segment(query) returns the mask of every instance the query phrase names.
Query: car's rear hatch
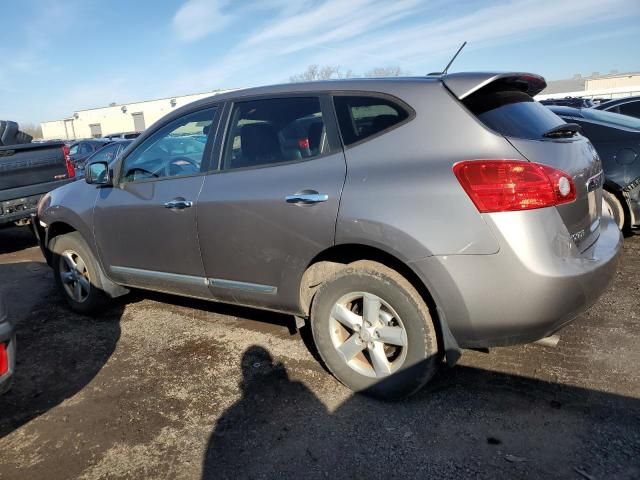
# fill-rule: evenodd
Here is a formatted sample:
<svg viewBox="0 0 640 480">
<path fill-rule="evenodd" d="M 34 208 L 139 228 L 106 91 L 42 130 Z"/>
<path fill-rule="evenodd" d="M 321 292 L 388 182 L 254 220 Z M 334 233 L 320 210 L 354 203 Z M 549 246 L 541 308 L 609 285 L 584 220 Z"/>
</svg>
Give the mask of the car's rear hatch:
<svg viewBox="0 0 640 480">
<path fill-rule="evenodd" d="M 598 238 L 602 201 L 603 172 L 600 160 L 595 150 L 587 139 L 580 134 L 577 128 L 570 126 L 547 108 L 531 98 L 546 86 L 544 79 L 535 75 L 518 73 L 514 74 L 490 74 L 454 74 L 443 77 L 443 81 L 452 93 L 487 127 L 506 138 L 523 157 L 530 161 L 560 169 L 572 177 L 576 188 L 576 200 L 556 207 L 564 222 L 568 231 L 579 250 L 584 251 Z"/>
</svg>

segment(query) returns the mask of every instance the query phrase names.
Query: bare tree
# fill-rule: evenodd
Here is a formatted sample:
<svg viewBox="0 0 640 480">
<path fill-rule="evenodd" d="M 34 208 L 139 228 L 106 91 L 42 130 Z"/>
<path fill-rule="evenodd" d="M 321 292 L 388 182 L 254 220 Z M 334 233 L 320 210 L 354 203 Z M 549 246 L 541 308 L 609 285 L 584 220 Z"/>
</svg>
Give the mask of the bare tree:
<svg viewBox="0 0 640 480">
<path fill-rule="evenodd" d="M 365 77 L 394 77 L 405 76 L 409 75 L 409 71 L 402 70 L 400 66 L 388 66 L 384 67 L 376 67 L 366 72 Z"/>
<path fill-rule="evenodd" d="M 20 130 L 30 135 L 36 139 L 40 139 L 43 137 L 41 125 L 37 125 L 32 123 L 24 123 L 20 125 Z"/>
<path fill-rule="evenodd" d="M 338 65 L 331 65 L 321 66 L 317 64 L 313 64 L 308 66 L 305 72 L 290 77 L 290 82 L 298 82 L 320 80 L 350 78 L 355 76 L 351 70 L 342 71 L 341 67 Z"/>
</svg>

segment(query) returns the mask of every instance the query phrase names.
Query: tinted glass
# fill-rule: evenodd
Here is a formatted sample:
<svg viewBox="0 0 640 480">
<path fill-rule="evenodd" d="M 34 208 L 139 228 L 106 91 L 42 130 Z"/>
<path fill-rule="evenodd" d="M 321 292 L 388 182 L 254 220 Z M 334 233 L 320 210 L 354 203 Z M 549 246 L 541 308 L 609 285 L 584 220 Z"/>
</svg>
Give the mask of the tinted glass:
<svg viewBox="0 0 640 480">
<path fill-rule="evenodd" d="M 334 96 L 334 103 L 344 144 L 349 145 L 388 129 L 407 119 L 409 115 L 407 111 L 392 101 L 382 98 L 363 96 Z"/>
<path fill-rule="evenodd" d="M 184 116 L 163 127 L 127 156 L 123 163 L 121 180 L 125 182 L 143 179 L 188 175 L 200 172 L 205 148 L 205 144 L 192 138 L 193 135 L 201 135 L 208 136 L 215 112 L 215 107 Z"/>
<path fill-rule="evenodd" d="M 90 161 L 105 161 L 110 162 L 114 160 L 117 154 L 119 146 L 117 143 L 114 143 L 102 148 L 95 153 L 90 159 Z"/>
<path fill-rule="evenodd" d="M 81 144 L 79 150 L 80 154 L 90 154 L 93 150 L 90 144 L 86 143 L 82 143 L 84 144 Z"/>
<path fill-rule="evenodd" d="M 236 103 L 232 111 L 229 132 L 225 141 L 223 169 L 230 169 L 254 167 L 313 158 L 328 152 L 326 132 L 319 100 L 315 97 L 258 100 Z"/>
<path fill-rule="evenodd" d="M 69 152 L 70 155 L 74 155 L 78 153 L 79 147 L 81 145 L 77 144 L 75 144 L 70 147 Z"/>
<path fill-rule="evenodd" d="M 640 118 L 640 101 L 634 101 L 636 102 L 631 102 L 619 105 L 619 109 L 620 113 L 631 116 L 635 117 Z"/>
<path fill-rule="evenodd" d="M 542 139 L 544 133 L 565 122 L 561 119 L 548 108 L 536 101 L 526 93 L 518 90 L 505 88 L 497 90 L 487 90 L 483 89 L 473 94 L 463 102 L 467 108 L 483 122 L 489 128 L 503 135 L 517 138 L 532 139 Z"/>
<path fill-rule="evenodd" d="M 640 119 L 631 116 L 614 113 L 607 111 L 592 109 L 583 109 L 581 112 L 584 118 L 585 118 L 597 121 L 609 123 L 623 127 L 635 129 L 640 129 Z"/>
</svg>

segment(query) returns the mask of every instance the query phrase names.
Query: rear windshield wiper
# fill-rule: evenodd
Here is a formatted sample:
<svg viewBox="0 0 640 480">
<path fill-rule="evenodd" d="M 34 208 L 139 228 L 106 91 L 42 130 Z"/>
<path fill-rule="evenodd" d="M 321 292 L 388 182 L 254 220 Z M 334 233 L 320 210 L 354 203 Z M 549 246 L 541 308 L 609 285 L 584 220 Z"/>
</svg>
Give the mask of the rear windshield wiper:
<svg viewBox="0 0 640 480">
<path fill-rule="evenodd" d="M 551 138 L 560 138 L 571 137 L 581 132 L 582 129 L 581 126 L 575 123 L 565 123 L 552 128 L 543 134 L 544 137 Z"/>
</svg>

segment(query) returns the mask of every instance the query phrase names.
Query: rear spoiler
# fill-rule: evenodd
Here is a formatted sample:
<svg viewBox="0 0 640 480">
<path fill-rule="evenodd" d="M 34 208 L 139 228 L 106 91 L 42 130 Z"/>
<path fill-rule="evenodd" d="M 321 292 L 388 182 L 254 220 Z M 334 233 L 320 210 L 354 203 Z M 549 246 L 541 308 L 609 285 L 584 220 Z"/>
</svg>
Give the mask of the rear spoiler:
<svg viewBox="0 0 640 480">
<path fill-rule="evenodd" d="M 498 73 L 494 72 L 467 72 L 442 75 L 441 80 L 448 89 L 461 101 L 478 90 L 492 83 L 499 81 L 516 85 L 523 91 L 533 97 L 542 91 L 547 85 L 545 79 L 541 76 L 535 74 L 519 72 Z"/>
</svg>

